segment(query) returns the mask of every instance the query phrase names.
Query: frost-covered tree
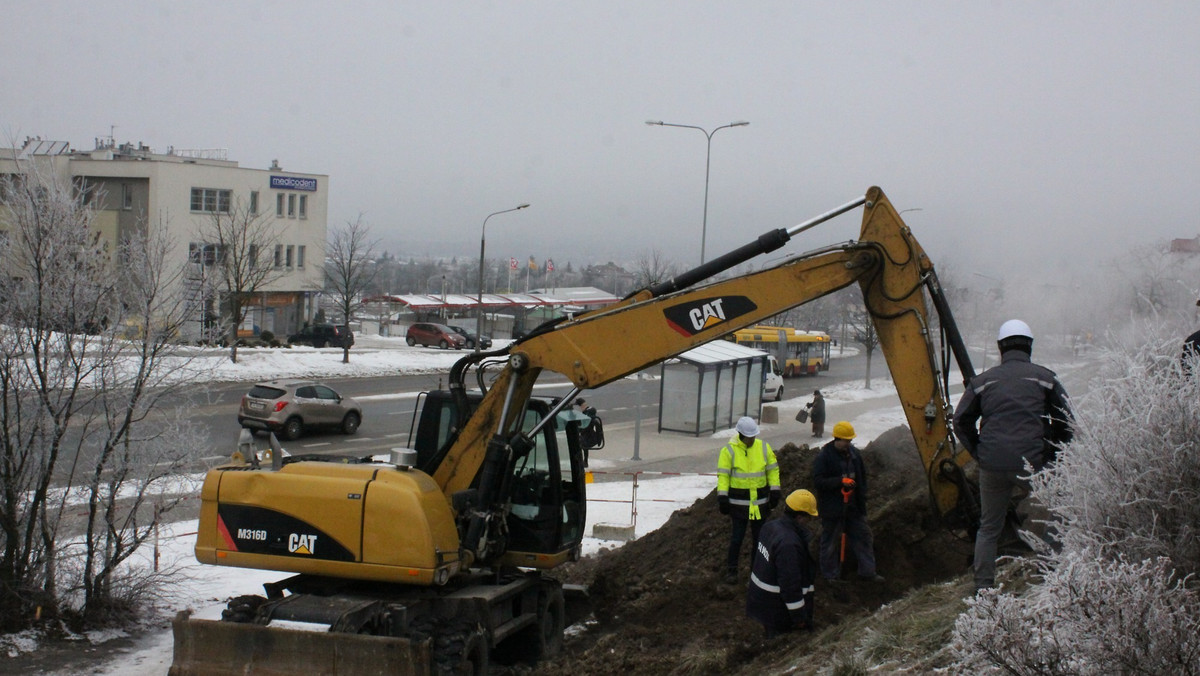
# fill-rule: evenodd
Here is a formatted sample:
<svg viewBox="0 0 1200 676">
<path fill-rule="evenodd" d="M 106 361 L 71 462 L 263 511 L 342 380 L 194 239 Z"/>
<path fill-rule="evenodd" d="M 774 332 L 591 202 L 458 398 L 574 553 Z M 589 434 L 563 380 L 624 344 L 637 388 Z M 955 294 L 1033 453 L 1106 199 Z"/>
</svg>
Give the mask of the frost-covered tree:
<svg viewBox="0 0 1200 676">
<path fill-rule="evenodd" d="M 1060 549 L 1044 548 L 1029 562 L 1038 581 L 1022 593 L 986 592 L 973 599 L 957 623 L 955 642 L 959 670 L 1023 674 L 1200 674 L 1200 594 L 1197 581 L 1200 570 L 1200 378 L 1185 375 L 1179 356 L 1183 332 L 1140 325 L 1137 341 L 1111 336 L 1116 347 L 1106 355 L 1086 393 L 1075 400 L 1077 427 L 1074 440 L 1061 454 L 1051 470 L 1035 476 L 1032 495 L 1053 513 Z"/>
<path fill-rule="evenodd" d="M 78 620 L 87 625 L 125 615 L 160 586 L 123 565 L 152 535 L 184 491 L 158 488 L 177 481 L 185 461 L 196 453 L 190 423 L 163 402 L 182 381 L 187 363 L 176 355 L 173 340 L 188 310 L 175 292 L 178 273 L 163 265 L 171 244 L 146 234 L 144 227 L 117 243 L 101 238 L 93 207 L 80 200 L 83 185 L 66 181 L 48 166 L 20 161 L 17 172 L 0 177 L 0 262 L 0 452 L 0 628 L 17 629 L 41 621 Z"/>
</svg>

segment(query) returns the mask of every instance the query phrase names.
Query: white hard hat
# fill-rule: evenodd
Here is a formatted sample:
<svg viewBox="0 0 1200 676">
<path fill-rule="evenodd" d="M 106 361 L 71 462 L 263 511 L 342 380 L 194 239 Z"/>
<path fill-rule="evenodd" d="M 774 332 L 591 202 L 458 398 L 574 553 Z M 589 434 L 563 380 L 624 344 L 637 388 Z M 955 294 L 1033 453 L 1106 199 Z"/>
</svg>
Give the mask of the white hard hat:
<svg viewBox="0 0 1200 676">
<path fill-rule="evenodd" d="M 736 430 L 740 435 L 747 437 L 755 437 L 759 434 L 760 430 L 758 425 L 754 419 L 745 415 L 737 421 Z"/>
<path fill-rule="evenodd" d="M 1010 319 L 1002 324 L 998 332 L 997 341 L 1016 336 L 1021 336 L 1033 340 L 1032 331 L 1026 323 L 1017 319 Z"/>
</svg>

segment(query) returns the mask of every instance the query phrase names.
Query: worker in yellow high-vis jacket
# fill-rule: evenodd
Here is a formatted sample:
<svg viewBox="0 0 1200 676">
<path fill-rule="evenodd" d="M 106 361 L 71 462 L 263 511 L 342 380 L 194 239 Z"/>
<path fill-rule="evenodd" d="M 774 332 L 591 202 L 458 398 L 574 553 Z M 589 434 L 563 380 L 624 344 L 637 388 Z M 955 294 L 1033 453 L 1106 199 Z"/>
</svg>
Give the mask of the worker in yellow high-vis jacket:
<svg viewBox="0 0 1200 676">
<path fill-rule="evenodd" d="M 741 417 L 736 424 L 736 434 L 720 451 L 717 468 L 717 486 L 719 510 L 731 518 L 731 532 L 724 581 L 730 584 L 737 583 L 738 561 L 742 543 L 748 527 L 753 537 L 752 545 L 757 542 L 762 523 L 782 497 L 778 463 L 770 444 L 757 438 L 760 431 L 757 422 L 751 417 Z"/>
</svg>

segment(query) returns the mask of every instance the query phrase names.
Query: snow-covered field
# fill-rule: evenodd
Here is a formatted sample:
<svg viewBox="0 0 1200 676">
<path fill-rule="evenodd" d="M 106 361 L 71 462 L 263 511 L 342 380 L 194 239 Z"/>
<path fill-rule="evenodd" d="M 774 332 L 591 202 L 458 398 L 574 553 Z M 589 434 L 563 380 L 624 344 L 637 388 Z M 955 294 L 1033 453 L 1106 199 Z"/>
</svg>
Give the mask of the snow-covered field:
<svg viewBox="0 0 1200 676">
<path fill-rule="evenodd" d="M 239 594 L 262 594 L 262 584 L 285 576 L 278 572 L 203 566 L 196 562 L 192 554 L 197 521 L 175 522 L 161 532 L 157 554 L 159 567 L 178 569 L 178 583 L 163 611 L 159 629 L 141 636 L 133 650 L 92 668 L 89 673 L 112 676 L 160 675 L 166 672 L 172 659 L 172 637 L 168 619 L 178 610 L 189 608 L 200 618 L 218 618 L 228 598 Z M 360 336 L 348 364 L 343 364 L 340 348 L 239 349 L 239 364 L 229 363 L 226 350 L 204 350 L 194 353 L 189 367 L 193 380 L 199 376 L 212 381 L 248 381 L 288 376 L 343 377 L 445 372 L 464 353 L 407 347 L 402 339 Z M 636 532 L 639 537 L 659 527 L 677 509 L 691 504 L 713 490 L 713 478 L 708 476 L 678 476 L 639 480 Z M 904 422 L 890 379 L 875 378 L 869 391 L 861 383 L 830 386 L 821 390 L 830 404 L 878 401 L 876 409 L 852 419 L 862 446 L 886 430 Z M 620 543 L 589 537 L 596 523 L 624 526 L 630 525 L 632 483 L 616 481 L 589 485 L 588 519 L 584 549 L 585 556 Z M 10 655 L 37 649 L 37 640 L 29 634 L 0 637 L 0 650 Z M 808 399 L 804 397 L 782 402 L 781 412 L 793 414 Z M 83 642 L 98 643 L 117 637 L 109 632 L 82 637 Z M 155 550 L 145 549 L 138 565 L 153 565 Z M 723 442 L 733 431 L 722 431 L 712 436 Z"/>
</svg>

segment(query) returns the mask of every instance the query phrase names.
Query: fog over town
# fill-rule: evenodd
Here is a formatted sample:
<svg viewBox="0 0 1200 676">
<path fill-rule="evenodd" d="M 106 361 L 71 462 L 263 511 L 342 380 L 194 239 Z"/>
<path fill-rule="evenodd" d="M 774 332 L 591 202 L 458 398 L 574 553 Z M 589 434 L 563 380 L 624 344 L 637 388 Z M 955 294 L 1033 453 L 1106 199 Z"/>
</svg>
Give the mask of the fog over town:
<svg viewBox="0 0 1200 676">
<path fill-rule="evenodd" d="M 0 133 L 66 141 L 86 151 L 97 137 L 144 143 L 153 148 L 222 148 L 243 166 L 328 174 L 331 226 L 364 215 L 391 252 L 404 256 L 472 256 L 486 215 L 525 202 L 532 207 L 489 224 L 488 249 L 497 258 L 623 263 L 653 249 L 685 267 L 698 262 L 702 228 L 709 259 L 770 229 L 792 225 L 862 194 L 871 184 L 883 187 L 939 265 L 1008 281 L 1027 275 L 1064 285 L 1142 246 L 1200 233 L 1188 196 L 1198 182 L 1200 52 L 1193 47 L 1200 11 L 1194 3 L 791 3 L 606 3 L 584 6 L 547 2 L 340 6 L 316 4 L 128 1 L 71 7 L 21 0 L 6 9 L 10 33 L 0 46 L 0 59 L 11 65 L 0 93 Z M 801 250 L 856 237 L 857 220 L 848 216 L 805 235 L 792 247 Z M 699 127 L 712 141 L 694 129 L 646 125 L 646 120 Z M 743 120 L 750 125 L 713 130 Z"/>
</svg>

